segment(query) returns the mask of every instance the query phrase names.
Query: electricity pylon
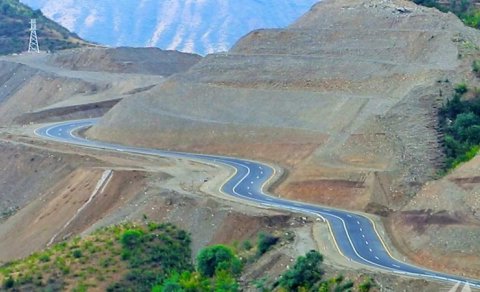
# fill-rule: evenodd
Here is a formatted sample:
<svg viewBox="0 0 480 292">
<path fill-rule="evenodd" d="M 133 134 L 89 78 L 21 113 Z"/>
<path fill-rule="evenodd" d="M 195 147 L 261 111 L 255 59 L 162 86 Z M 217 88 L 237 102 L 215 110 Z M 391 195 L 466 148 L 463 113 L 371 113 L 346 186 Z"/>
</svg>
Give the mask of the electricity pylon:
<svg viewBox="0 0 480 292">
<path fill-rule="evenodd" d="M 37 32 L 36 19 L 31 19 L 30 25 L 31 23 L 30 34 L 29 45 L 28 52 L 33 52 L 40 53 L 37 35 Z"/>
</svg>

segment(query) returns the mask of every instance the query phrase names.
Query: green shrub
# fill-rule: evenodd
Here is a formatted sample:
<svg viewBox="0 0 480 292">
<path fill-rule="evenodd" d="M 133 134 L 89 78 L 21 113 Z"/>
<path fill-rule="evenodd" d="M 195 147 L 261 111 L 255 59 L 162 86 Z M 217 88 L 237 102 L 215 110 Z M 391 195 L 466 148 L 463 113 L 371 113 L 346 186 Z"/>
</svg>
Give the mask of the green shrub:
<svg viewBox="0 0 480 292">
<path fill-rule="evenodd" d="M 230 272 L 235 275 L 239 274 L 241 271 L 241 264 L 240 260 L 236 257 L 231 248 L 224 245 L 213 245 L 200 250 L 197 257 L 197 269 L 199 273 L 203 276 L 210 277 L 214 276 L 218 271 L 222 270 Z"/>
<path fill-rule="evenodd" d="M 238 283 L 237 282 L 233 276 L 228 272 L 224 270 L 220 270 L 216 275 L 215 280 L 215 291 L 230 292 L 234 292 L 238 291 L 239 287 Z"/>
<path fill-rule="evenodd" d="M 121 236 L 121 242 L 124 247 L 129 248 L 133 247 L 141 242 L 143 237 L 144 233 L 142 230 L 136 229 L 129 229 L 125 231 L 124 231 L 122 235 Z"/>
<path fill-rule="evenodd" d="M 476 28 L 480 28 L 480 11 L 472 11 L 468 13 L 463 15 L 462 19 L 466 25 Z"/>
<path fill-rule="evenodd" d="M 13 288 L 15 284 L 15 281 L 11 276 L 7 278 L 4 281 L 3 286 L 5 289 L 9 289 Z"/>
<path fill-rule="evenodd" d="M 372 278 L 369 277 L 365 279 L 358 287 L 359 292 L 368 292 L 373 287 L 374 283 Z"/>
<path fill-rule="evenodd" d="M 49 262 L 50 260 L 50 256 L 48 254 L 44 253 L 39 256 L 39 261 L 44 262 Z"/>
<path fill-rule="evenodd" d="M 439 124 L 441 130 L 444 134 L 444 142 L 446 158 L 446 170 L 454 168 L 463 162 L 470 160 L 477 154 L 480 141 L 480 96 L 470 100 L 462 100 L 457 94 L 439 110 Z"/>
<path fill-rule="evenodd" d="M 80 249 L 76 249 L 74 250 L 73 250 L 72 254 L 74 258 L 78 258 L 77 259 L 82 257 L 82 251 Z"/>
<path fill-rule="evenodd" d="M 212 279 L 205 278 L 201 276 L 198 272 L 193 272 L 185 271 L 180 274 L 175 272 L 160 285 L 157 285 L 152 288 L 152 292 L 159 292 L 170 291 L 174 292 L 185 291 L 189 291 L 193 292 L 198 291 L 231 291 L 229 290 L 215 290 L 211 289 L 211 283 Z M 221 282 L 225 282 L 223 279 Z M 222 278 L 222 276 L 219 277 Z"/>
<path fill-rule="evenodd" d="M 252 243 L 248 240 L 246 240 L 242 242 L 242 247 L 244 250 L 248 250 L 247 251 L 252 249 L 253 247 Z"/>
<path fill-rule="evenodd" d="M 463 83 L 456 84 L 454 88 L 455 92 L 460 95 L 466 94 L 465 93 L 468 91 L 468 87 L 466 83 L 462 82 Z"/>
<path fill-rule="evenodd" d="M 270 234 L 261 232 L 263 233 L 259 233 L 257 244 L 257 255 L 260 256 L 264 254 L 266 252 L 274 245 L 278 242 L 279 238 Z"/>
<path fill-rule="evenodd" d="M 279 281 L 280 286 L 290 291 L 296 291 L 299 287 L 303 287 L 310 288 L 320 280 L 323 273 L 320 266 L 323 260 L 323 256 L 318 252 L 314 250 L 311 250 L 304 256 L 299 257 L 293 267 L 282 275 Z"/>
<path fill-rule="evenodd" d="M 472 64 L 472 71 L 478 74 L 480 74 L 480 60 L 474 60 Z"/>
</svg>

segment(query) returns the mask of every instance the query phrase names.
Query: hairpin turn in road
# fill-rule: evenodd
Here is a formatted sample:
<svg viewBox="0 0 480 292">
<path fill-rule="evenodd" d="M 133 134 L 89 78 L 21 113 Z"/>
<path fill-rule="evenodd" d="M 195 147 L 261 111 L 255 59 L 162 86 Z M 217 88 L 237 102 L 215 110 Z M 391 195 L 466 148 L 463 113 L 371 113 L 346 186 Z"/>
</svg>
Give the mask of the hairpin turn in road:
<svg viewBox="0 0 480 292">
<path fill-rule="evenodd" d="M 272 208 L 313 215 L 325 219 L 328 223 L 336 245 L 340 253 L 350 260 L 386 271 L 407 276 L 437 280 L 441 281 L 467 283 L 471 286 L 480 288 L 480 281 L 433 271 L 402 262 L 392 257 L 383 241 L 377 232 L 374 224 L 369 218 L 356 213 L 298 202 L 283 199 L 266 194 L 263 189 L 264 185 L 274 174 L 274 170 L 270 166 L 255 161 L 223 156 L 207 155 L 134 147 L 88 139 L 75 135 L 77 131 L 93 126 L 98 119 L 86 119 L 56 123 L 36 129 L 35 134 L 45 139 L 92 148 L 155 156 L 190 159 L 203 161 L 211 163 L 227 165 L 235 169 L 235 174 L 222 186 L 221 191 L 226 194 L 265 207 Z"/>
</svg>

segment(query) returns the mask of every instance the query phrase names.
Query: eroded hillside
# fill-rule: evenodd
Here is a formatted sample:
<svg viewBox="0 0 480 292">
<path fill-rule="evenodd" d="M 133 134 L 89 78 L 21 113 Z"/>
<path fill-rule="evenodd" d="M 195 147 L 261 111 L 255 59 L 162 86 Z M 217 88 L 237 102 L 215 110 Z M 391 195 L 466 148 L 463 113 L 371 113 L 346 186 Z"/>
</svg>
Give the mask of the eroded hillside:
<svg viewBox="0 0 480 292">
<path fill-rule="evenodd" d="M 479 57 L 479 32 L 464 26 L 455 16 L 420 7 L 405 1 L 332 1 L 320 2 L 306 15 L 286 29 L 259 30 L 246 35 L 229 53 L 200 57 L 151 49 L 82 49 L 54 54 L 13 56 L 0 58 L 0 105 L 2 132 L 0 162 L 13 171 L 0 173 L 0 183 L 10 186 L 0 196 L 0 262 L 20 257 L 56 242 L 125 220 L 143 220 L 170 221 L 192 233 L 192 247 L 194 251 L 210 243 L 250 240 L 260 230 L 281 232 L 292 231 L 298 235 L 293 243 L 276 249 L 244 275 L 249 280 L 268 274 L 273 278 L 299 255 L 310 249 L 317 249 L 328 255 L 327 262 L 348 274 L 365 269 L 338 255 L 325 222 L 260 209 L 224 198 L 217 190 L 231 174 L 231 169 L 178 159 L 164 159 L 84 149 L 41 140 L 33 135 L 36 123 L 88 117 L 102 117 L 98 125 L 86 132 L 89 138 L 167 149 L 225 154 L 263 160 L 283 167 L 285 171 L 271 191 L 280 196 L 382 215 L 396 247 L 412 260 L 420 265 L 473 276 L 479 274 L 476 160 L 440 180 L 431 182 L 442 165 L 443 153 L 437 128 L 437 109 L 450 94 L 455 83 L 471 78 L 471 60 Z M 436 284 L 382 275 L 382 288 L 395 289 L 409 285 L 409 290 L 439 290 Z"/>
<path fill-rule="evenodd" d="M 477 33 L 463 26 L 454 16 L 415 6 L 407 2 L 338 2 L 325 1 L 315 6 L 309 13 L 287 29 L 255 31 L 242 39 L 228 54 L 210 55 L 186 73 L 171 77 L 164 85 L 144 95 L 121 102 L 88 134 L 92 137 L 167 148 L 174 147 L 188 150 L 226 153 L 274 161 L 289 167 L 290 175 L 278 190 L 280 195 L 363 210 L 371 201 L 395 207 L 406 196 L 395 196 L 396 191 L 411 194 L 434 174 L 439 152 L 433 109 L 438 102 L 438 80 L 455 79 L 455 71 L 461 63 L 458 58 L 460 42 L 477 42 Z M 395 9 L 401 4 L 412 10 L 404 14 Z M 143 117 L 133 120 L 123 118 L 137 116 L 141 112 Z"/>
<path fill-rule="evenodd" d="M 234 155 L 274 162 L 286 167 L 289 176 L 273 191 L 279 196 L 379 214 L 387 216 L 404 208 L 427 181 L 432 180 L 442 165 L 443 153 L 437 130 L 437 109 L 452 90 L 452 84 L 462 81 L 470 70 L 471 56 L 477 54 L 480 35 L 477 31 L 466 27 L 453 15 L 422 7 L 406 1 L 323 1 L 287 29 L 254 31 L 240 40 L 229 53 L 208 56 L 185 73 L 173 76 L 161 86 L 143 95 L 120 102 L 88 133 L 89 137 L 125 143 L 163 148 Z M 427 258 L 444 257 L 447 262 L 454 254 L 441 254 L 440 243 L 427 234 L 425 244 L 439 247 L 429 251 Z M 464 235 L 464 220 L 452 225 L 426 225 L 428 230 L 451 228 Z M 451 270 L 461 270 L 471 275 L 477 275 L 479 269 L 459 265 Z M 476 248 L 463 251 L 478 263 Z M 424 258 L 412 257 L 417 263 L 431 265 Z M 406 253 L 427 247 L 423 245 L 419 247 L 408 246 Z M 455 212 L 453 205 L 444 212 Z"/>
</svg>

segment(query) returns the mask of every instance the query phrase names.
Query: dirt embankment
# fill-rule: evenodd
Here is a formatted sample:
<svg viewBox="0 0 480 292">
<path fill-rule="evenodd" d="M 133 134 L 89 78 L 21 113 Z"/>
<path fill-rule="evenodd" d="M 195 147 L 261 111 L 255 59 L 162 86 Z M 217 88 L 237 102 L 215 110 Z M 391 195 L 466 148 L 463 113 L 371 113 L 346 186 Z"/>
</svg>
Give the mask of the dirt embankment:
<svg viewBox="0 0 480 292">
<path fill-rule="evenodd" d="M 436 269 L 443 269 L 451 272 L 462 273 L 476 278 L 480 277 L 480 247 L 477 242 L 480 235 L 480 215 L 478 211 L 480 207 L 478 168 L 480 161 L 479 156 L 473 160 L 460 167 L 444 178 L 426 184 L 418 194 L 400 211 L 391 216 L 387 221 L 387 225 L 393 235 L 393 239 L 405 254 L 410 255 L 412 260 Z"/>
<path fill-rule="evenodd" d="M 71 51 L 60 52 L 51 56 L 48 61 L 53 65 L 74 70 L 92 71 L 118 73 L 132 73 L 154 75 L 168 76 L 186 71 L 201 60 L 201 56 L 194 54 L 183 53 L 176 51 L 168 51 L 155 48 L 133 48 L 121 47 L 112 49 L 100 48 L 84 48 Z"/>
<path fill-rule="evenodd" d="M 0 81 L 2 88 L 0 95 L 0 123 L 4 124 L 54 121 L 60 118 L 75 118 L 98 117 L 102 115 L 120 100 L 145 93 L 163 82 L 164 77 L 187 70 L 202 58 L 197 55 L 154 49 L 119 48 L 115 49 L 93 48 L 85 48 L 76 50 L 68 50 L 53 54 L 29 54 L 13 56 L 0 57 Z"/>
<path fill-rule="evenodd" d="M 63 162 L 63 158 L 54 155 L 46 151 L 35 151 L 27 147 L 19 146 L 17 147 L 5 142 L 0 142 L 1 151 L 0 162 L 4 170 L 1 174 L 0 181 L 2 188 L 0 204 L 0 213 L 4 219 L 10 215 L 14 214 L 16 210 L 23 208 L 40 193 L 45 191 L 44 184 L 49 181 L 54 180 L 67 174 L 71 171 L 73 167 Z"/>
<path fill-rule="evenodd" d="M 324 0 L 288 29 L 260 30 L 247 35 L 228 53 L 209 56 L 199 62 L 197 57 L 155 50 L 112 49 L 89 49 L 52 55 L 32 55 L 1 58 L 0 77 L 5 89 L 0 92 L 0 121 L 5 125 L 15 121 L 25 123 L 102 115 L 108 111 L 98 126 L 87 132 L 90 137 L 123 143 L 206 153 L 218 153 L 259 159 L 277 163 L 285 167 L 289 175 L 274 191 L 281 196 L 380 214 L 389 217 L 387 222 L 397 245 L 417 263 L 470 275 L 478 275 L 476 242 L 478 222 L 475 199 L 477 179 L 472 168 L 467 175 L 451 177 L 436 183 L 439 187 L 433 191 L 423 184 L 434 176 L 442 157 L 436 129 L 435 111 L 458 79 L 459 72 L 468 70 L 480 39 L 478 32 L 465 27 L 453 16 L 398 0 L 386 1 Z M 220 170 L 183 161 L 167 161 L 150 158 L 122 158 L 118 156 L 89 153 L 86 158 L 79 150 L 60 146 L 61 153 L 36 150 L 29 155 L 9 160 L 15 151 L 31 153 L 23 149 L 7 150 L 0 157 L 9 166 L 22 165 L 18 173 L 0 175 L 16 189 L 5 194 L 3 210 L 11 217 L 0 224 L 0 260 L 24 255 L 51 242 L 123 220 L 168 220 L 192 232 L 194 251 L 209 243 L 247 239 L 267 224 L 273 229 L 287 228 L 290 219 L 270 211 L 253 211 L 244 206 L 206 197 L 199 189 L 206 176 L 211 180 Z M 281 254 L 261 265 L 276 270 L 293 259 Z M 13 181 L 14 177 L 30 177 L 21 186 Z M 448 189 L 462 194 L 461 199 L 449 196 Z M 48 172 L 30 182 L 40 168 Z M 148 74 L 174 75 L 165 82 L 161 76 Z M 36 159 L 37 152 L 50 154 Z M 13 244 L 21 241 L 30 243 L 20 246 Z M 32 185 L 30 194 L 23 187 Z"/>
<path fill-rule="evenodd" d="M 464 42 L 478 42 L 479 36 L 453 16 L 404 1 L 323 1 L 287 29 L 259 30 L 244 36 L 229 53 L 209 55 L 185 73 L 174 75 L 162 85 L 143 95 L 121 101 L 87 134 L 91 137 L 155 147 L 245 156 L 276 162 L 288 168 L 290 176 L 276 191 L 282 196 L 362 210 L 374 202 L 397 210 L 428 180 L 433 177 L 441 160 L 441 150 L 435 128 L 435 108 L 441 101 L 438 95 L 440 87 L 445 93 L 452 89 L 437 80 L 455 80 L 454 72 L 462 62 L 457 57 Z M 407 7 L 407 12 L 398 11 L 397 7 Z"/>
<path fill-rule="evenodd" d="M 451 93 L 454 84 L 462 81 L 478 49 L 480 38 L 479 32 L 466 27 L 454 15 L 419 6 L 407 1 L 327 1 L 316 5 L 302 18 L 286 29 L 258 30 L 242 38 L 229 53 L 208 56 L 183 74 L 174 75 L 162 85 L 143 95 L 122 101 L 106 114 L 99 124 L 86 133 L 91 137 L 162 148 L 237 155 L 275 162 L 287 168 L 289 175 L 275 191 L 280 196 L 380 214 L 386 216 L 403 208 L 428 181 L 435 177 L 443 159 L 442 148 L 436 126 L 436 110 Z M 467 238 L 463 214 L 460 222 L 447 224 Z M 434 228 L 426 227 L 431 236 L 425 237 L 425 244 L 435 242 Z M 428 226 L 437 226 L 438 220 L 418 219 Z M 458 265 L 459 270 L 472 275 L 470 267 Z M 420 216 L 443 218 L 434 211 Z M 457 255 L 452 252 L 446 256 L 446 262 Z M 475 255 L 474 250 L 467 250 L 464 255 Z M 455 208 L 449 207 L 448 214 L 455 214 Z M 403 231 L 391 228 L 401 236 Z"/>
<path fill-rule="evenodd" d="M 26 113 L 35 111 L 43 107 L 80 95 L 90 95 L 106 89 L 106 85 L 100 86 L 96 84 L 78 79 L 72 79 L 54 75 L 43 71 L 20 64 L 11 62 L 0 61 L 2 65 L 0 68 L 0 77 L 3 81 L 3 86 L 6 90 L 2 92 L 0 99 L 0 123 L 5 126 L 13 123 L 14 119 Z"/>
</svg>

